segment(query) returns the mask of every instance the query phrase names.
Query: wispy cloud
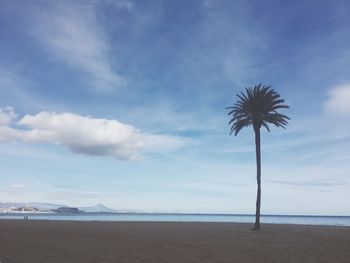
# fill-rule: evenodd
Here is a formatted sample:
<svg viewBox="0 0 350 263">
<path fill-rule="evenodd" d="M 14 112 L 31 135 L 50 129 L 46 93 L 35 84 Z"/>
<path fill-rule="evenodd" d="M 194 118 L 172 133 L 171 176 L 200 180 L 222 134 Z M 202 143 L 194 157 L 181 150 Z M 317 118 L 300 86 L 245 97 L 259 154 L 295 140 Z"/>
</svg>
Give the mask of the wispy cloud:
<svg viewBox="0 0 350 263">
<path fill-rule="evenodd" d="M 137 105 L 130 107 L 115 105 L 115 107 L 122 115 L 127 114 L 128 120 L 148 129 L 151 129 L 155 127 L 159 130 L 166 132 L 178 133 L 195 130 L 198 131 L 214 131 L 221 123 L 225 123 L 221 118 L 214 114 L 208 113 L 205 115 L 197 113 L 198 112 L 185 111 L 177 105 L 174 105 L 168 102 L 160 101 L 156 104 L 152 102 L 142 105 Z M 148 117 L 152 115 L 152 119 Z"/>
<path fill-rule="evenodd" d="M 342 85 L 333 87 L 330 91 L 329 93 L 329 97 L 325 104 L 325 110 L 330 113 L 332 113 L 344 115 L 348 115 L 350 112 L 350 84 L 345 84 L 347 85 Z"/>
<path fill-rule="evenodd" d="M 300 181 L 296 181 L 276 180 L 266 180 L 267 182 L 279 184 L 284 185 L 296 186 L 311 187 L 329 187 L 345 185 L 347 183 L 342 181 L 336 180 L 312 180 Z"/>
<path fill-rule="evenodd" d="M 25 185 L 21 183 L 16 183 L 9 185 L 0 187 L 0 193 L 6 193 L 11 194 L 16 196 L 17 195 L 22 195 L 26 194 L 25 187 Z"/>
<path fill-rule="evenodd" d="M 134 6 L 134 1 L 130 0 L 102 0 L 104 1 L 98 0 L 93 0 L 92 3 L 102 3 L 107 6 L 112 6 L 117 8 L 118 9 L 122 9 L 129 10 L 129 11 L 133 10 Z"/>
<path fill-rule="evenodd" d="M 35 91 L 36 86 L 41 84 L 30 78 L 26 77 L 26 73 L 18 69 L 14 69 L 14 68 L 8 65 L 4 65 L 0 64 L 0 79 L 1 95 L 2 107 L 11 104 L 11 105 L 15 104 L 17 110 L 24 110 L 28 111 L 31 110 L 54 109 L 67 108 L 67 105 L 65 103 L 61 103 L 56 100 L 49 100 L 45 98 L 45 94 L 40 93 Z"/>
<path fill-rule="evenodd" d="M 97 21 L 95 6 L 92 4 L 79 5 L 74 2 L 60 2 L 60 4 L 55 4 L 44 10 L 38 9 L 36 12 L 37 19 L 34 25 L 33 33 L 40 45 L 49 52 L 54 55 L 56 59 L 61 61 L 70 67 L 83 72 L 85 77 L 91 81 L 96 89 L 105 90 L 119 88 L 125 85 L 125 80 L 113 67 L 109 58 L 111 50 L 108 35 L 105 31 L 103 26 Z"/>
<path fill-rule="evenodd" d="M 6 123 L 0 126 L 0 141 L 11 141 L 18 140 L 31 143 L 55 143 L 63 146 L 76 153 L 99 156 L 112 156 L 119 160 L 123 160 L 139 158 L 142 152 L 149 152 L 173 150 L 183 147 L 191 141 L 182 137 L 159 134 L 154 134 L 144 133 L 130 125 L 115 120 L 99 119 L 77 115 L 72 113 L 57 113 L 44 111 L 34 115 L 26 115 L 16 123 L 21 129 L 11 127 Z M 14 113 L 13 109 L 10 111 L 2 111 L 5 119 L 9 119 Z"/>
<path fill-rule="evenodd" d="M 69 200 L 71 202 L 73 199 L 76 203 L 76 200 L 83 199 L 90 199 L 95 200 L 101 198 L 102 195 L 103 197 L 103 194 L 99 192 L 86 190 L 68 189 L 62 189 L 60 190 L 56 189 L 56 191 L 51 192 L 46 195 L 46 200 L 53 202 L 59 202 L 63 199 Z"/>
</svg>

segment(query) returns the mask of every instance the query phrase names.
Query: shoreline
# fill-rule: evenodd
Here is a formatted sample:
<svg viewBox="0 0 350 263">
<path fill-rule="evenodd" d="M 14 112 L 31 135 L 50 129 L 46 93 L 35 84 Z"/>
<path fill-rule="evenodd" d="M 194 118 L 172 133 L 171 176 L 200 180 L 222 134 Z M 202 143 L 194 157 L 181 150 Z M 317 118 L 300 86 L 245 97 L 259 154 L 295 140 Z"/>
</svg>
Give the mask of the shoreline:
<svg viewBox="0 0 350 263">
<path fill-rule="evenodd" d="M 111 221 L 103 220 L 76 220 L 64 219 L 60 220 L 52 219 L 35 219 L 29 218 L 25 220 L 23 219 L 2 219 L 0 214 L 0 222 L 6 221 L 13 222 L 11 221 L 20 222 L 24 221 L 41 222 L 64 222 L 77 223 L 81 222 L 88 223 L 155 223 L 153 224 L 159 223 L 182 224 L 231 224 L 254 225 L 254 222 L 233 222 L 229 221 L 225 222 L 219 221 L 143 221 L 139 220 L 131 221 L 133 220 L 127 221 L 129 220 L 121 221 L 123 220 L 118 221 L 110 220 Z M 314 224 L 292 223 L 269 223 L 261 222 L 261 225 L 291 226 L 299 227 L 300 226 L 311 227 L 315 226 L 316 227 L 334 227 L 349 228 L 350 230 L 350 225 L 333 224 L 335 225 L 319 224 Z"/>
<path fill-rule="evenodd" d="M 255 214 L 243 214 L 237 213 L 239 214 L 231 213 L 233 214 L 227 213 L 187 213 L 165 212 L 78 212 L 74 213 L 54 212 L 43 212 L 0 212 L 0 216 L 3 215 L 19 215 L 23 214 L 42 215 L 61 215 L 59 214 L 66 215 L 125 215 L 123 214 L 130 215 L 189 215 L 210 216 L 255 216 Z M 261 217 L 332 217 L 330 218 L 337 217 L 342 217 L 349 218 L 350 215 L 316 215 L 310 214 L 312 215 L 304 214 L 261 214 Z"/>
<path fill-rule="evenodd" d="M 35 213 L 20 213 L 14 214 L 12 213 L 0 214 L 0 220 L 23 220 L 24 217 L 29 217 L 30 220 L 68 221 L 107 222 L 189 222 L 187 223 L 196 222 L 231 223 L 252 223 L 255 219 L 254 215 L 222 214 L 179 214 L 149 213 L 145 214 L 135 213 L 79 213 L 75 214 L 69 213 L 45 214 Z M 263 215 L 261 218 L 261 222 L 265 224 L 311 225 L 322 226 L 350 226 L 350 216 L 307 216 L 285 215 Z"/>
<path fill-rule="evenodd" d="M 25 220 L 0 220 L 0 262 L 48 262 L 52 263 L 67 262 L 148 262 L 152 263 L 173 262 L 199 262 L 203 263 L 228 262 L 348 262 L 350 255 L 350 226 L 333 226 L 278 224 L 262 224 L 262 231 L 251 231 L 253 223 L 207 222 L 141 222 L 81 221 Z"/>
</svg>

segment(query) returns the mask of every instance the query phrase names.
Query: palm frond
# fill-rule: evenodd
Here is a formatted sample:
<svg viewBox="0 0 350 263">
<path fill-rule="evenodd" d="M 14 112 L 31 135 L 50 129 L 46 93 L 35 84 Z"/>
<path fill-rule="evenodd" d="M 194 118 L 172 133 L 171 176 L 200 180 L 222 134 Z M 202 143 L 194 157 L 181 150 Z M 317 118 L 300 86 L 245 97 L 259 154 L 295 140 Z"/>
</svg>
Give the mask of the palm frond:
<svg viewBox="0 0 350 263">
<path fill-rule="evenodd" d="M 253 87 L 245 88 L 245 92 L 237 93 L 238 100 L 231 106 L 225 108 L 229 110 L 228 115 L 231 117 L 228 124 L 231 125 L 230 134 L 234 133 L 236 136 L 242 128 L 253 125 L 254 129 L 260 129 L 261 126 L 265 127 L 269 132 L 270 130 L 268 124 L 272 124 L 278 127 L 284 128 L 288 123 L 289 117 L 276 111 L 279 109 L 289 108 L 289 106 L 283 103 L 285 102 L 276 91 L 269 86 L 265 86 L 260 84 Z"/>
</svg>

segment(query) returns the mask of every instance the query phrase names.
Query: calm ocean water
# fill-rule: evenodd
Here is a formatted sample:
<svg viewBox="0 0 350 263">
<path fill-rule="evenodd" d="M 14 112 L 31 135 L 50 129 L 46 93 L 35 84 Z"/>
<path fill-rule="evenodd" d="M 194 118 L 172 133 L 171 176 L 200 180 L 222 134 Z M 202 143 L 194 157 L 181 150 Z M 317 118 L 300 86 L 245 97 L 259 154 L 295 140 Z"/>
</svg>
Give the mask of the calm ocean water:
<svg viewBox="0 0 350 263">
<path fill-rule="evenodd" d="M 246 222 L 253 223 L 255 218 L 254 215 L 245 215 L 201 214 L 157 214 L 153 213 L 143 214 L 130 214 L 126 213 L 124 214 L 0 214 L 0 219 L 22 219 L 26 215 L 28 216 L 30 220 L 62 220 L 85 221 L 142 221 L 171 222 Z M 260 218 L 263 223 L 284 224 L 295 224 L 318 225 L 327 225 L 350 226 L 350 216 L 298 216 L 276 215 L 265 215 Z"/>
</svg>

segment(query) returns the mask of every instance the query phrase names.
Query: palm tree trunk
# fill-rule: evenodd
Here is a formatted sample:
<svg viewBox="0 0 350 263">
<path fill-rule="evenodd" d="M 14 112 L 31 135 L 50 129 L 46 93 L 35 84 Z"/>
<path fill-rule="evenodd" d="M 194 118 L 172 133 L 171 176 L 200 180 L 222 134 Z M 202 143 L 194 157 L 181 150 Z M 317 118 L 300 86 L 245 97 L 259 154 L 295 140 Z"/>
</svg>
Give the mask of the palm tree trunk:
<svg viewBox="0 0 350 263">
<path fill-rule="evenodd" d="M 256 208 L 256 212 L 255 225 L 254 230 L 260 230 L 260 216 L 261 196 L 261 156 L 260 137 L 260 128 L 256 127 L 254 128 L 255 134 L 256 154 L 257 174 L 257 193 Z"/>
</svg>

